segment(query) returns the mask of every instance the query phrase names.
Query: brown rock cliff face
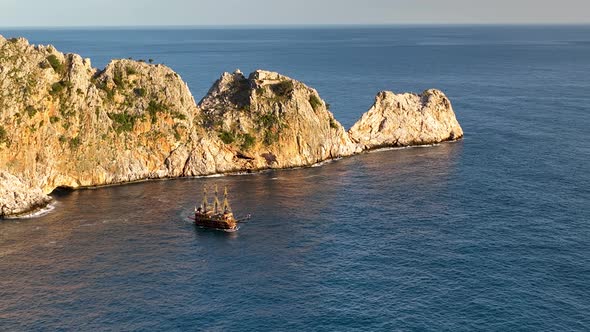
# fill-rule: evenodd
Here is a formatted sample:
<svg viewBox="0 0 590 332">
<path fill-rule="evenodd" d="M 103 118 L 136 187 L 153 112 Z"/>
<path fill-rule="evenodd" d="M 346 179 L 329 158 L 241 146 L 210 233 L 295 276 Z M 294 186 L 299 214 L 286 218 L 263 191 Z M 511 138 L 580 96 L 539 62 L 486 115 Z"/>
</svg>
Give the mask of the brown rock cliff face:
<svg viewBox="0 0 590 332">
<path fill-rule="evenodd" d="M 380 93 L 373 107 L 348 133 L 334 118 L 316 91 L 295 80 L 276 73 L 258 70 L 246 77 L 240 72 L 223 74 L 197 106 L 185 82 L 169 67 L 128 60 L 114 60 L 102 71 L 92 68 L 89 60 L 74 54 L 62 54 L 50 46 L 32 46 L 24 39 L 6 39 L 0 36 L 0 182 L 0 207 L 5 215 L 18 214 L 45 204 L 48 200 L 47 194 L 59 187 L 75 188 L 120 183 L 144 179 L 203 175 L 270 168 L 282 168 L 311 165 L 327 159 L 351 155 L 372 148 L 391 145 L 425 144 L 460 138 L 462 133 L 447 98 L 440 91 L 430 90 L 422 96 L 410 95 L 397 96 L 390 93 Z"/>
</svg>

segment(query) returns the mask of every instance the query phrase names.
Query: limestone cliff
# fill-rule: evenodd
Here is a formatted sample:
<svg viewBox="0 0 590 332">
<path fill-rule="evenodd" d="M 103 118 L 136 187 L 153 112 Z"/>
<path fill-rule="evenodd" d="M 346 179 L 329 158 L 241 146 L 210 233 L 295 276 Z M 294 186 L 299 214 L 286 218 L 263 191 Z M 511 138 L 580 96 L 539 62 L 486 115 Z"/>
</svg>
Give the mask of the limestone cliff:
<svg viewBox="0 0 590 332">
<path fill-rule="evenodd" d="M 33 46 L 23 38 L 7 40 L 0 35 L 0 207 L 5 215 L 18 214 L 45 204 L 51 191 L 59 187 L 74 188 L 127 182 L 143 179 L 201 175 L 310 165 L 324 160 L 358 153 L 366 149 L 388 145 L 423 144 L 462 137 L 462 133 L 447 98 L 434 90 L 421 97 L 410 95 L 401 99 L 386 93 L 379 95 L 375 105 L 348 133 L 334 118 L 316 91 L 300 82 L 279 74 L 258 70 L 246 77 L 240 72 L 223 74 L 197 106 L 183 79 L 168 67 L 129 60 L 114 60 L 101 71 L 92 67 L 90 61 L 75 54 L 62 54 L 50 46 Z"/>
<path fill-rule="evenodd" d="M 245 168 L 251 169 L 270 168 L 282 168 L 309 165 L 328 159 L 360 152 L 360 148 L 353 143 L 343 127 L 327 109 L 325 104 L 316 91 L 295 80 L 276 73 L 258 70 L 247 78 L 239 71 L 232 74 L 226 73 L 214 84 L 207 95 L 199 104 L 203 112 L 203 126 L 209 130 L 220 133 L 220 138 L 233 149 L 238 157 L 247 161 L 241 165 Z"/>
<path fill-rule="evenodd" d="M 74 54 L 62 54 L 50 46 L 33 46 L 23 39 L 8 39 L 0 38 L 0 167 L 18 177 L 30 188 L 39 188 L 46 194 L 61 186 L 74 188 L 88 186 L 127 182 L 141 179 L 212 173 L 232 169 L 221 161 L 232 158 L 218 138 L 207 133 L 199 126 L 200 112 L 186 84 L 168 67 L 127 60 L 114 60 L 102 71 L 92 68 L 89 60 Z M 189 166 L 187 161 L 191 155 L 198 155 Z M 0 205 L 6 204 L 0 197 Z"/>
<path fill-rule="evenodd" d="M 376 97 L 374 104 L 349 131 L 350 137 L 365 149 L 372 149 L 382 147 L 418 145 L 437 143 L 444 141 L 459 139 L 463 136 L 463 132 L 456 118 L 449 100 L 441 91 L 432 89 L 424 92 L 420 95 L 407 93 L 403 94 L 395 94 L 389 91 L 380 92 Z"/>
<path fill-rule="evenodd" d="M 50 197 L 44 194 L 41 189 L 32 187 L 26 184 L 20 179 L 10 173 L 0 170 L 0 203 L 0 218 L 11 216 L 17 216 L 28 212 L 34 209 L 43 207 L 51 201 Z"/>
</svg>

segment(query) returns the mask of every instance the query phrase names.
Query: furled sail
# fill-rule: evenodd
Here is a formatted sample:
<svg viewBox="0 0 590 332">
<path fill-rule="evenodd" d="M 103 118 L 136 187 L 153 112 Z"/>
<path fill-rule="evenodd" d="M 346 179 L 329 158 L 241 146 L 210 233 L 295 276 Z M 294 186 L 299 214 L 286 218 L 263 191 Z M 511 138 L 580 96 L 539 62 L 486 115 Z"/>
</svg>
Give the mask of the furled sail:
<svg viewBox="0 0 590 332">
<path fill-rule="evenodd" d="M 219 209 L 220 203 L 218 197 L 218 187 L 219 186 L 215 185 L 214 203 L 214 213 L 216 213 L 217 215 Z"/>
<path fill-rule="evenodd" d="M 206 186 L 203 186 L 203 197 L 202 206 L 203 212 L 207 212 L 208 205 L 207 193 Z"/>
<path fill-rule="evenodd" d="M 223 208 L 223 212 L 231 212 L 231 208 L 229 204 L 228 197 L 228 193 L 227 186 L 225 186 L 224 189 L 224 193 Z"/>
</svg>

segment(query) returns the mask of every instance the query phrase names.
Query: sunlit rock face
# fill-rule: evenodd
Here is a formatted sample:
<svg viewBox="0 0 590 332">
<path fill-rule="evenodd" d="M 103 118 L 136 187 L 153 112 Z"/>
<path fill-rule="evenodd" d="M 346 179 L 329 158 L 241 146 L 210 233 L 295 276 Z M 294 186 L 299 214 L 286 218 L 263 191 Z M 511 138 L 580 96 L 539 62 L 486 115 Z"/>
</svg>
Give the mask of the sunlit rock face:
<svg viewBox="0 0 590 332">
<path fill-rule="evenodd" d="M 363 149 L 372 149 L 381 147 L 404 146 L 430 144 L 459 139 L 463 136 L 463 131 L 456 118 L 449 100 L 441 91 L 432 89 L 426 91 L 419 95 L 407 93 L 403 94 L 395 94 L 389 91 L 380 92 L 376 97 L 373 105 L 349 131 L 352 140 L 361 145 Z"/>
<path fill-rule="evenodd" d="M 316 91 L 300 82 L 277 73 L 259 70 L 246 77 L 239 71 L 232 74 L 226 73 L 217 81 L 199 104 L 203 114 L 203 127 L 210 131 L 218 132 L 221 140 L 232 149 L 238 159 L 243 159 L 242 167 L 246 169 L 281 168 L 310 165 L 328 159 L 360 152 L 360 148 L 352 142 L 342 125 L 336 120 Z"/>
<path fill-rule="evenodd" d="M 7 172 L 0 170 L 0 216 L 1 218 L 18 215 L 41 208 L 51 201 L 51 198 L 43 193 L 39 188 L 34 188 L 27 185 L 15 176 Z"/>
<path fill-rule="evenodd" d="M 24 39 L 8 39 L 0 38 L 0 168 L 19 177 L 26 186 L 39 189 L 46 194 L 58 187 L 81 187 L 125 182 L 143 179 L 183 175 L 185 165 L 176 161 L 183 150 L 207 156 L 209 149 L 204 147 L 219 144 L 218 139 L 202 133 L 196 124 L 200 113 L 186 84 L 168 67 L 129 60 L 114 60 L 102 71 L 92 68 L 89 61 L 74 54 L 62 54 L 50 46 L 32 46 Z M 215 167 L 209 168 L 197 164 L 192 166 L 200 173 L 215 172 Z"/>
</svg>

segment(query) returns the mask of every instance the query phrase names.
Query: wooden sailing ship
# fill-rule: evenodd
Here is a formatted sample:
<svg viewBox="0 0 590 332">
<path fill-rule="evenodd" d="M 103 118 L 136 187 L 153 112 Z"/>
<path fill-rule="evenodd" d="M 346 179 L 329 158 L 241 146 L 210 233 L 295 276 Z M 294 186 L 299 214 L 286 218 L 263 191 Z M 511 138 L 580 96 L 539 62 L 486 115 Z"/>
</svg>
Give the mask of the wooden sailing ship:
<svg viewBox="0 0 590 332">
<path fill-rule="evenodd" d="M 220 204 L 218 197 L 218 189 L 216 184 L 215 188 L 213 204 L 209 204 L 206 188 L 205 186 L 203 190 L 203 199 L 201 205 L 195 208 L 194 221 L 197 226 L 216 229 L 233 231 L 238 229 L 238 224 L 250 218 L 248 214 L 245 218 L 237 219 L 234 216 L 229 203 L 227 187 L 224 188 L 224 193 L 223 204 Z"/>
</svg>

